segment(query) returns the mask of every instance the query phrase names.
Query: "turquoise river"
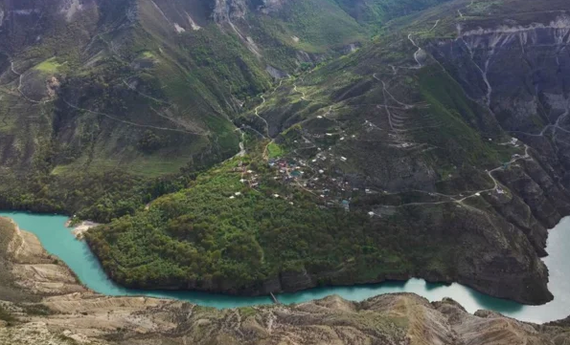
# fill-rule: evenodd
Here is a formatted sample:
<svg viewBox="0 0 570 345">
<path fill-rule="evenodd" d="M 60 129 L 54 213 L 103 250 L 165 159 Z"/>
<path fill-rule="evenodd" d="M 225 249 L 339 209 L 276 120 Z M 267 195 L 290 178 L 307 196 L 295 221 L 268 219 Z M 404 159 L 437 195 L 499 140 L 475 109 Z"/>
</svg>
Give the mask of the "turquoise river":
<svg viewBox="0 0 570 345">
<path fill-rule="evenodd" d="M 277 295 L 278 299 L 285 304 L 304 302 L 334 294 L 339 295 L 348 300 L 359 301 L 381 294 L 399 292 L 412 292 L 425 297 L 431 301 L 440 300 L 445 297 L 450 297 L 459 302 L 471 313 L 479 309 L 493 310 L 521 320 L 540 323 L 564 318 L 570 315 L 570 268 L 567 249 L 570 248 L 570 217 L 566 217 L 550 233 L 547 249 L 550 255 L 544 259 L 550 271 L 549 288 L 556 298 L 551 302 L 541 306 L 528 306 L 487 296 L 459 284 L 444 285 L 438 284 L 429 284 L 419 279 L 412 279 L 404 283 L 387 283 L 363 286 L 317 288 L 297 293 Z M 227 308 L 272 303 L 268 297 L 240 297 L 194 292 L 139 291 L 122 288 L 108 279 L 98 262 L 84 241 L 77 241 L 69 228 L 65 227 L 66 217 L 54 215 L 40 215 L 25 213 L 0 212 L 0 216 L 10 217 L 17 222 L 21 229 L 34 233 L 39 239 L 48 252 L 61 258 L 77 275 L 84 285 L 99 293 L 112 296 L 123 295 L 144 295 L 154 297 L 178 299 L 205 306 L 220 308 Z"/>
</svg>

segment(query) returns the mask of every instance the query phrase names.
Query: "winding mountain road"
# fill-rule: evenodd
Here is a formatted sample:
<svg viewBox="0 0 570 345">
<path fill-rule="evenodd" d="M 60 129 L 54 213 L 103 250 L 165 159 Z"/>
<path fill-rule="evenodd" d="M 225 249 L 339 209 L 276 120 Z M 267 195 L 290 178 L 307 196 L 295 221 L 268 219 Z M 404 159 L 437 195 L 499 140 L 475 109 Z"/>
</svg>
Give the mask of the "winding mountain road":
<svg viewBox="0 0 570 345">
<path fill-rule="evenodd" d="M 267 134 L 265 136 L 269 137 L 269 129 L 270 127 L 266 119 L 260 116 L 258 111 L 266 102 L 266 100 L 263 94 L 259 96 L 262 100 L 262 103 L 255 108 L 254 111 L 255 116 L 262 120 L 265 123 L 266 129 Z"/>
<path fill-rule="evenodd" d="M 294 91 L 298 93 L 301 93 L 302 96 L 301 97 L 302 100 L 306 100 L 306 95 L 303 91 L 299 91 L 297 88 L 297 85 L 295 84 L 293 84 L 294 88 Z"/>
<path fill-rule="evenodd" d="M 500 166 L 486 172 L 493 182 L 494 186 L 490 188 L 470 192 L 470 194 L 466 196 L 456 195 L 455 196 L 438 193 L 422 191 L 420 190 L 413 190 L 416 192 L 420 192 L 432 195 L 436 195 L 450 199 L 449 200 L 433 202 L 417 202 L 398 205 L 397 207 L 413 206 L 430 205 L 436 205 L 448 203 L 454 203 L 463 204 L 464 201 L 471 198 L 480 196 L 484 193 L 497 191 L 500 187 L 500 183 L 493 175 L 493 173 L 502 169 L 506 166 L 510 165 L 520 160 L 533 159 L 528 152 L 530 146 L 525 146 L 525 154 L 522 156 L 514 158 Z"/>
<path fill-rule="evenodd" d="M 412 33 L 411 33 L 409 34 L 408 35 L 408 39 L 412 44 L 413 46 L 417 48 L 417 51 L 413 55 L 415 60 L 417 64 L 417 66 L 408 67 L 408 68 L 413 69 L 421 69 L 423 66 L 421 62 L 419 60 L 419 54 L 424 50 L 416 44 L 412 37 Z"/>
<path fill-rule="evenodd" d="M 14 63 L 11 59 L 10 64 L 10 66 L 11 72 L 15 74 L 19 77 L 19 81 L 18 85 L 17 90 L 24 99 L 31 103 L 38 104 L 44 104 L 48 102 L 50 100 L 46 101 L 38 101 L 31 99 L 26 95 L 24 93 L 22 90 L 22 86 L 23 82 L 24 74 L 16 71 L 14 65 Z"/>
</svg>

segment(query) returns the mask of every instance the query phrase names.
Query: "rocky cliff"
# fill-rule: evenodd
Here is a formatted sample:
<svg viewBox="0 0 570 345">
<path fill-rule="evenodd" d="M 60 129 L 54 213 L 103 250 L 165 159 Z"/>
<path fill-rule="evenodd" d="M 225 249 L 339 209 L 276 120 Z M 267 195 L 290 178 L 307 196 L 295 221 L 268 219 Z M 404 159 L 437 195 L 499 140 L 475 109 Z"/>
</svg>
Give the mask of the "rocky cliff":
<svg viewBox="0 0 570 345">
<path fill-rule="evenodd" d="M 502 129 L 527 147 L 534 158 L 498 171 L 496 175 L 498 181 L 512 192 L 512 199 L 527 210 L 522 212 L 506 206 L 496 198 L 490 202 L 496 210 L 527 237 L 539 255 L 544 255 L 544 245 L 547 234 L 545 228 L 551 228 L 564 216 L 570 214 L 570 193 L 568 181 L 568 160 L 565 147 L 570 132 L 565 128 L 569 111 L 567 84 L 569 80 L 567 70 L 570 60 L 566 50 L 570 41 L 570 20 L 565 11 L 549 8 L 535 14 L 541 17 L 541 23 L 531 22 L 524 16 L 505 19 L 501 22 L 490 24 L 489 20 L 461 22 L 457 24 L 457 37 L 451 40 L 430 40 L 426 48 L 443 69 L 450 73 L 469 97 L 486 106 Z M 529 219 L 531 224 L 521 224 L 521 219 Z"/>
</svg>

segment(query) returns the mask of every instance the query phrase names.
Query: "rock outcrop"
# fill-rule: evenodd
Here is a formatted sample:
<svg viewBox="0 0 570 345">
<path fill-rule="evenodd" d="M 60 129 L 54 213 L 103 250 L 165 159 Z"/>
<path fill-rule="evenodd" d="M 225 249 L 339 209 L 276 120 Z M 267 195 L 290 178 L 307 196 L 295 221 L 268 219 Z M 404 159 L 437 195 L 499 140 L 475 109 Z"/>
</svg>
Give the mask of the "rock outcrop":
<svg viewBox="0 0 570 345">
<path fill-rule="evenodd" d="M 506 169 L 497 170 L 495 177 L 513 194 L 509 196 L 492 196 L 486 198 L 496 211 L 518 230 L 525 234 L 539 256 L 546 255 L 545 246 L 547 233 L 545 229 L 554 227 L 562 217 L 570 214 L 570 191 L 567 183 L 570 170 L 566 147 L 570 132 L 567 127 L 570 110 L 569 94 L 567 89 L 570 61 L 566 48 L 570 42 L 570 18 L 562 12 L 547 10 L 541 23 L 525 23 L 514 20 L 494 26 L 490 20 L 482 22 L 474 21 L 458 26 L 457 38 L 450 40 L 435 40 L 428 44 L 427 49 L 440 65 L 452 75 L 469 97 L 486 106 L 498 122 L 502 129 L 525 144 L 534 159 L 530 160 L 521 160 Z M 542 276 L 546 277 L 546 269 L 536 262 L 530 265 Z M 471 285 L 477 285 L 471 278 L 463 281 Z M 501 270 L 502 265 L 497 262 L 492 265 Z"/>
</svg>

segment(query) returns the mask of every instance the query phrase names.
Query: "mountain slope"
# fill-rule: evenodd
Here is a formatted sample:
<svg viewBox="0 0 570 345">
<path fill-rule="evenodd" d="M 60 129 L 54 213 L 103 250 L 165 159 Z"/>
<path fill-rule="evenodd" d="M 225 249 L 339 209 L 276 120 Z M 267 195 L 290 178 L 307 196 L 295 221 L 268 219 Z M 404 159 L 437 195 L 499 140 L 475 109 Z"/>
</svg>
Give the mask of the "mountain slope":
<svg viewBox="0 0 570 345">
<path fill-rule="evenodd" d="M 491 295 L 537 305 L 553 299 L 547 288 L 548 271 L 540 259 L 544 254 L 548 230 L 570 211 L 570 196 L 565 183 L 564 150 L 556 157 L 542 140 L 555 140 L 556 145 L 564 145 L 566 112 L 564 107 L 568 35 L 567 3 L 558 0 L 544 1 L 536 13 L 535 4 L 523 0 L 501 1 L 454 1 L 393 22 L 370 44 L 297 77 L 281 81 L 277 88 L 260 97 L 263 102 L 240 115 L 239 122 L 257 131 L 251 137 L 266 137 L 260 144 L 247 146 L 249 156 L 237 158 L 203 175 L 186 190 L 158 199 L 132 218 L 125 218 L 93 231 L 88 239 L 110 275 L 123 284 L 140 287 L 170 287 L 250 294 L 297 290 L 321 285 L 377 282 L 389 279 L 425 278 L 430 281 L 459 282 Z M 206 261 L 202 266 L 180 260 L 181 252 Z M 280 206 L 261 218 L 260 211 L 276 199 Z M 517 134 L 521 126 L 532 137 L 541 137 L 540 143 Z M 298 214 L 291 223 L 280 218 Z M 542 109 L 552 109 L 547 120 Z M 325 216 L 317 220 L 310 218 L 322 212 Z M 501 78 L 491 77 L 491 69 Z"/>
<path fill-rule="evenodd" d="M 486 293 L 531 304 L 544 303 L 552 298 L 546 287 L 547 269 L 539 258 L 545 255 L 546 231 L 570 211 L 565 144 L 568 97 L 565 83 L 569 34 L 566 2 L 550 0 L 537 5 L 524 0 L 482 1 L 454 1 L 410 15 L 410 10 L 434 4 L 428 0 L 410 8 L 407 2 L 285 1 L 104 1 L 35 1 L 21 3 L 5 1 L 1 3 L 0 110 L 0 205 L 4 207 L 68 213 L 105 222 L 130 214 L 92 232 L 88 239 L 112 278 L 131 286 L 188 288 L 250 294 L 296 290 L 320 285 L 363 283 L 420 276 L 432 281 L 461 282 Z M 376 31 L 372 24 L 408 13 Z M 379 35 L 367 44 L 366 39 L 375 31 Z M 363 18 L 357 11 L 364 11 L 372 17 Z M 197 173 L 222 161 L 210 171 Z M 318 15 L 323 7 L 330 16 Z M 281 79 L 271 88 L 272 77 Z"/>
<path fill-rule="evenodd" d="M 273 140 L 282 146 L 288 157 L 314 162 L 313 170 L 333 171 L 335 179 L 349 182 L 352 192 L 334 190 L 334 183 L 312 183 L 315 191 L 330 190 L 336 194 L 328 196 L 335 204 L 352 196 L 354 205 L 378 215 L 412 219 L 434 237 L 434 243 L 446 243 L 451 238 L 457 239 L 453 252 L 457 253 L 448 276 L 486 292 L 504 297 L 521 293 L 519 287 L 528 283 L 504 286 L 522 272 L 535 271 L 545 283 L 546 271 L 536 256 L 545 255 L 546 228 L 553 227 L 569 210 L 565 163 L 564 150 L 550 149 L 564 144 L 566 111 L 565 68 L 567 57 L 568 32 L 567 5 L 559 0 L 540 3 L 540 12 L 524 0 L 498 2 L 454 2 L 393 23 L 388 29 L 392 33 L 356 53 L 316 70 L 293 84 L 287 84 L 258 111 L 267 120 L 271 135 L 283 132 Z M 434 209 L 449 215 L 464 212 L 485 217 L 476 222 L 459 226 L 459 233 L 451 232 L 449 220 L 434 218 Z M 534 299 L 542 293 L 531 288 L 528 296 Z M 485 238 L 483 247 L 476 244 L 480 236 Z M 354 193 L 355 189 L 370 191 L 364 194 Z M 492 249 L 491 243 L 499 245 L 503 250 Z M 433 277 L 425 271 L 419 276 Z"/>
<path fill-rule="evenodd" d="M 367 39 L 371 29 L 353 17 L 334 1 L 322 0 L 300 1 L 296 0 L 267 2 L 236 0 L 219 1 L 199 0 L 172 0 L 157 2 L 150 0 L 62 0 L 52 1 L 36 0 L 23 3 L 8 1 L 0 2 L 0 159 L 2 174 L 0 201 L 3 207 L 72 213 L 104 221 L 133 211 L 160 194 L 178 189 L 192 173 L 230 157 L 239 151 L 240 134 L 233 122 L 245 105 L 255 102 L 254 96 L 269 88 L 274 78 L 281 78 L 330 57 L 346 52 Z M 386 19 L 403 12 L 395 10 L 382 15 Z M 319 9 L 325 9 L 330 16 L 318 16 Z"/>
</svg>

